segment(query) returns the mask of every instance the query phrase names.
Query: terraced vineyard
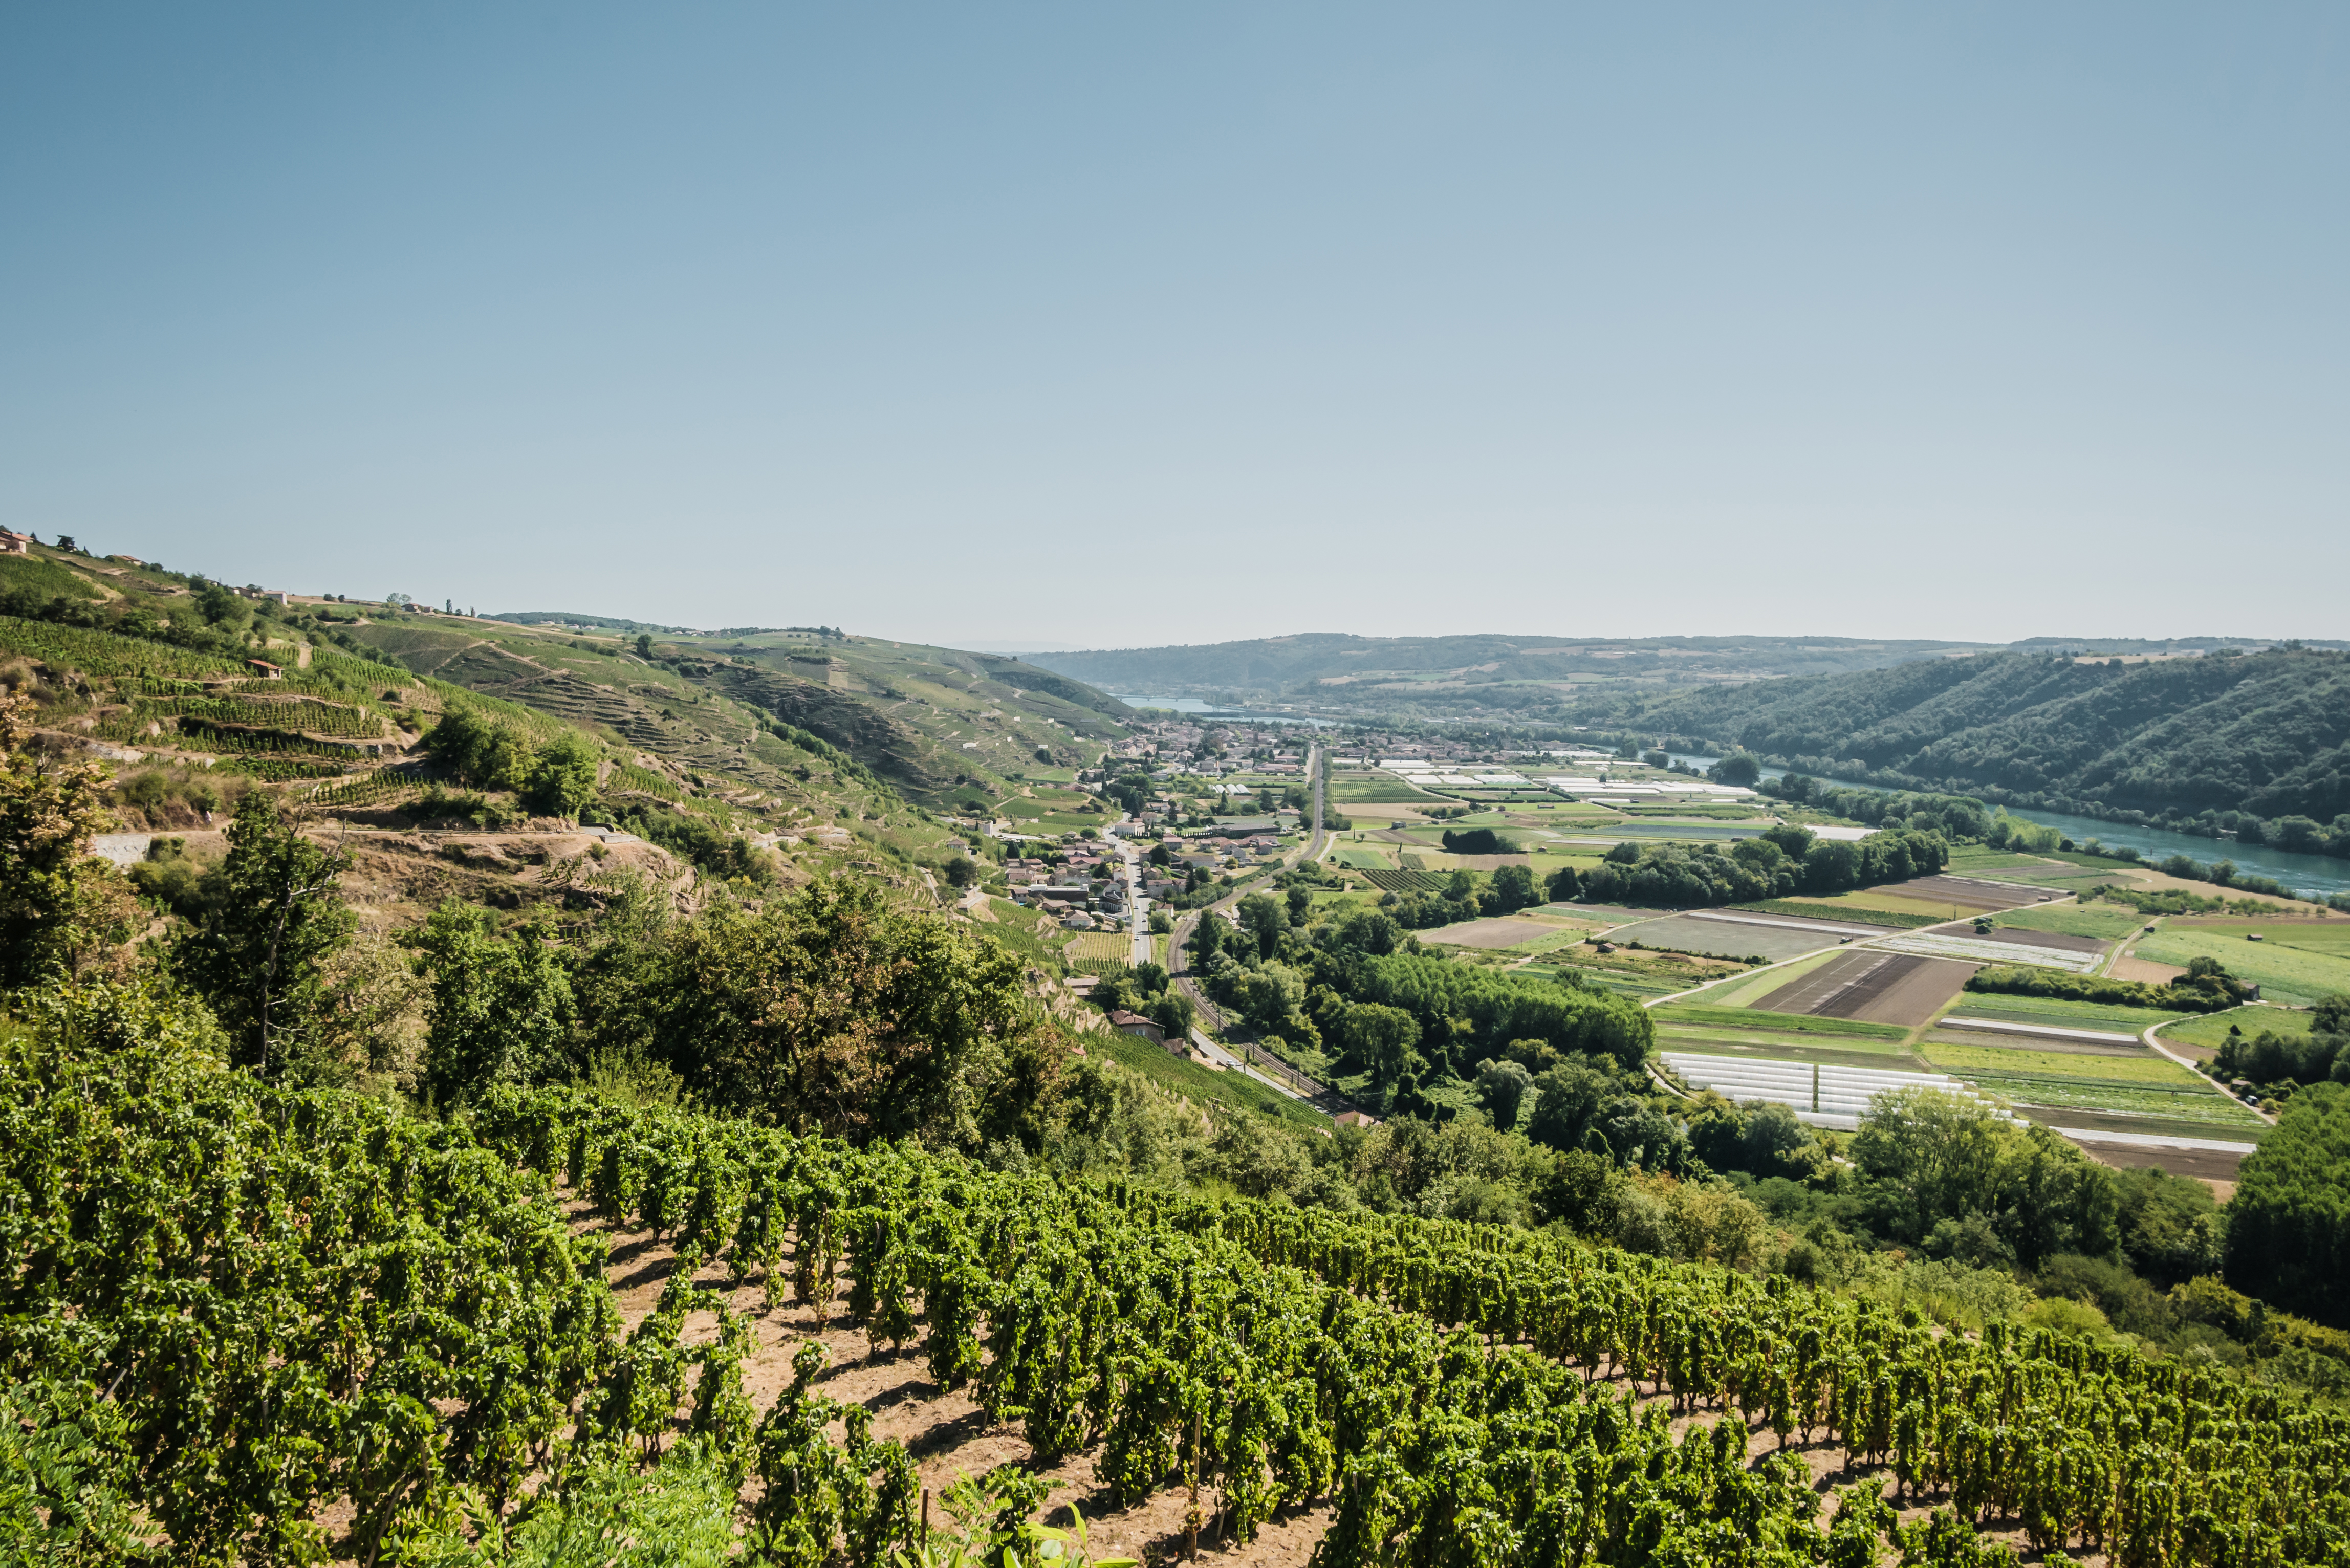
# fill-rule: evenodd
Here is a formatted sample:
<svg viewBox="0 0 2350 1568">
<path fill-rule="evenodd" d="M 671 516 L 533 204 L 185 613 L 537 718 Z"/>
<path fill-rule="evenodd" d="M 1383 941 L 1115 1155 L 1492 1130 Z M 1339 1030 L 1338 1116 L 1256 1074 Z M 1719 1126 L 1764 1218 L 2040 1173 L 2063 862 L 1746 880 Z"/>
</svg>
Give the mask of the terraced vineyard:
<svg viewBox="0 0 2350 1568">
<path fill-rule="evenodd" d="M 1978 1568 L 2065 1548 L 2145 1568 L 2336 1563 L 2350 1552 L 2350 1415 L 2215 1370 L 1996 1322 L 1980 1338 L 1936 1332 L 1918 1315 L 1704 1265 L 1669 1264 L 1558 1237 L 1447 1222 L 1367 1218 L 990 1171 L 897 1145 L 864 1148 L 559 1091 L 496 1091 L 464 1122 L 410 1121 L 359 1096 L 265 1087 L 171 1045 L 116 1047 L 101 1064 L 45 1033 L 0 1058 L 0 1176 L 19 1273 L 0 1352 L 56 1379 L 45 1400 L 12 1394 L 7 1443 L 49 1445 L 88 1428 L 111 1436 L 77 1484 L 115 1560 L 216 1563 L 465 1552 L 472 1526 L 452 1496 L 556 1522 L 680 1449 L 727 1478 L 705 1502 L 756 1563 L 872 1565 L 924 1549 L 922 1426 L 878 1438 L 872 1407 L 824 1391 L 832 1320 L 858 1327 L 894 1407 L 969 1408 L 1010 1437 L 1022 1470 L 1090 1472 L 1106 1531 L 1158 1514 L 1157 1555 L 1205 1531 L 1241 1545 L 1303 1521 L 1320 1528 L 1320 1568 L 1408 1563 L 1877 1563 L 1892 1546 L 1908 1564 Z M 566 1220 L 642 1226 L 674 1256 L 656 1303 L 627 1331 L 604 1268 L 608 1242 Z M 779 1356 L 791 1370 L 752 1395 L 749 1368 Z M 770 1350 L 762 1320 L 806 1325 Z M 129 1526 L 143 1510 L 160 1545 Z"/>
</svg>

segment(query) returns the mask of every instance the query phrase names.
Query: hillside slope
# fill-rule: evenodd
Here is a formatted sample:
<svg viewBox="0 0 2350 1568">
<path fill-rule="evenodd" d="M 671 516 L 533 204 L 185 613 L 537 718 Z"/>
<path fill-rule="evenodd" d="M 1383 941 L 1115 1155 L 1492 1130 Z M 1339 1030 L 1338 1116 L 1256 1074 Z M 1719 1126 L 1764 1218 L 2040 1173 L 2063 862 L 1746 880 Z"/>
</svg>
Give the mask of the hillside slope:
<svg viewBox="0 0 2350 1568">
<path fill-rule="evenodd" d="M 568 635 L 399 606 L 261 594 L 141 564 L 43 546 L 0 561 L 0 682 L 32 698 L 46 746 L 92 751 L 113 765 L 112 803 L 126 829 L 193 834 L 192 850 L 215 857 L 221 811 L 251 787 L 280 791 L 310 816 L 397 831 L 419 824 L 556 836 L 529 852 L 578 853 L 560 831 L 574 819 L 628 828 L 718 876 L 855 869 L 895 886 L 933 889 L 957 830 L 920 808 L 923 798 L 983 774 L 979 793 L 1017 793 L 967 753 L 891 711 L 863 687 L 792 680 L 729 656 L 665 646 L 647 660 L 619 637 Z M 494 763 L 469 768 L 432 755 L 437 727 L 458 708 L 504 741 Z M 530 782 L 533 759 L 568 747 L 594 763 L 587 791 L 553 806 Z M 385 867 L 387 909 L 426 898 L 460 868 L 452 848 L 448 866 Z M 516 871 L 511 852 L 492 881 L 504 906 L 567 895 L 564 877 Z M 1057 768 L 1024 751 L 1029 766 L 1059 777 L 1098 754 L 1101 743 L 1052 730 Z"/>
<path fill-rule="evenodd" d="M 731 773 L 760 790 L 789 792 L 778 765 L 758 756 L 754 735 L 764 720 L 807 732 L 842 752 L 911 798 L 936 803 L 1014 793 L 1032 770 L 1066 770 L 1096 761 L 1106 742 L 1123 735 L 1123 705 L 1066 678 L 999 659 L 873 639 L 778 632 L 624 639 L 491 620 L 388 617 L 355 629 L 350 635 L 416 671 L 604 729 L 689 771 Z M 1013 680 L 995 678 L 996 667 L 1010 667 Z M 1038 680 L 1038 691 L 1019 683 L 1024 674 Z"/>
<path fill-rule="evenodd" d="M 2215 811 L 2248 811 L 2264 819 L 2303 815 L 2324 824 L 2350 809 L 2350 655 L 2288 648 L 2262 653 L 2136 663 L 2007 653 L 1677 696 L 1639 708 L 1636 721 L 1695 742 L 1743 746 L 1773 761 L 1811 771 L 2105 815 L 2122 810 L 2178 818 Z"/>
</svg>

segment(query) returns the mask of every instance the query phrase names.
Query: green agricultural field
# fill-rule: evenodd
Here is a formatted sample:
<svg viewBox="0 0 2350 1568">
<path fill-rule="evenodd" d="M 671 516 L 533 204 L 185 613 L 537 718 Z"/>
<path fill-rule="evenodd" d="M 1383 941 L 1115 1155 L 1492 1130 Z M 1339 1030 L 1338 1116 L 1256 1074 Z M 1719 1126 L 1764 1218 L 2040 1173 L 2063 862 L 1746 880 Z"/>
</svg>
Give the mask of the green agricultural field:
<svg viewBox="0 0 2350 1568">
<path fill-rule="evenodd" d="M 1339 865 L 1353 869 L 1371 870 L 1390 868 L 1392 862 L 1378 849 L 1370 846 L 1341 845 L 1331 851 L 1330 858 Z"/>
<path fill-rule="evenodd" d="M 2064 876 L 2035 877 L 2027 878 L 2041 888 L 2054 892 L 2069 892 L 2085 896 L 2096 889 L 2116 885 L 2113 877 L 2091 873 Z"/>
<path fill-rule="evenodd" d="M 2147 868 L 2145 862 L 2126 860 L 2118 857 L 2093 855 L 2076 851 L 2048 851 L 2044 858 L 2091 870 L 2129 870 Z"/>
<path fill-rule="evenodd" d="M 2023 929 L 2104 939 L 2117 939 L 2137 929 L 2146 921 L 2134 911 L 2118 906 L 2066 904 L 2038 907 L 1994 916 L 1994 925 Z"/>
<path fill-rule="evenodd" d="M 50 599 L 60 596 L 76 599 L 100 600 L 105 594 L 81 574 L 39 556 L 0 556 L 0 591 L 28 590 Z"/>
<path fill-rule="evenodd" d="M 2197 955 L 2217 959 L 2232 977 L 2260 984 L 2263 1000 L 2306 1006 L 2329 994 L 2350 993 L 2350 958 L 2265 941 L 2256 943 L 2223 929 L 2167 926 L 2136 944 L 2136 957 L 2184 967 Z"/>
<path fill-rule="evenodd" d="M 2191 924 L 2177 920 L 2167 922 L 2167 927 L 2183 931 L 2202 931 L 2220 934 L 2234 941 L 2243 940 L 2248 934 L 2259 934 L 2266 943 L 2334 956 L 2350 956 L 2350 919 L 2310 923 L 2282 922 L 2274 919 L 2247 919 L 2208 923 L 2199 920 Z"/>
<path fill-rule="evenodd" d="M 1762 1029 L 1785 1033 L 1902 1041 L 1910 1033 L 1905 1027 L 1863 1021 L 1767 1012 L 1698 1002 L 1669 1004 L 1651 1012 L 1661 1025 Z"/>
<path fill-rule="evenodd" d="M 2048 1052 L 2029 1047 L 1982 1046 L 1929 1042 L 1921 1046 L 1922 1053 L 1940 1070 L 1969 1077 L 1982 1072 L 2210 1091 L 2208 1082 L 2195 1074 L 2147 1050 L 2129 1054 Z"/>
<path fill-rule="evenodd" d="M 1794 899 L 1772 899 L 1736 906 L 1741 910 L 1776 914 L 1796 919 L 1843 920 L 1849 923 L 1880 926 L 1893 929 L 1915 929 L 1941 922 L 1936 917 L 1898 912 L 1858 904 Z"/>
<path fill-rule="evenodd" d="M 1823 902 L 1851 906 L 1858 909 L 1871 909 L 1928 917 L 1929 925 L 1963 918 L 1973 911 L 1960 906 L 1898 895 L 1888 892 L 1866 891 L 1837 895 Z"/>
<path fill-rule="evenodd" d="M 1424 790 L 1418 790 L 1398 778 L 1334 778 L 1326 788 L 1326 797 L 1339 806 L 1401 806 L 1437 799 Z"/>
<path fill-rule="evenodd" d="M 2217 1013 L 2187 1016 L 2162 1029 L 2158 1038 L 2168 1046 L 2189 1045 L 2216 1051 L 2225 1043 L 2231 1026 L 2250 1039 L 2266 1032 L 2291 1037 L 2311 1033 L 2314 1017 L 2311 1012 L 2260 1003 Z"/>
<path fill-rule="evenodd" d="M 2111 1031 L 2140 1033 L 2146 1028 L 2191 1015 L 2161 1010 L 2105 1004 L 2069 1000 L 1961 992 L 1944 1015 L 1970 1016 L 2055 1027 Z"/>
<path fill-rule="evenodd" d="M 2114 1111 L 2231 1127 L 2264 1127 L 2258 1116 L 2194 1073 L 2149 1054 L 2143 1058 L 2077 1055 L 1934 1044 L 1923 1047 L 1923 1055 L 1936 1068 L 1967 1079 L 1986 1092 L 2020 1103 L 2062 1109 Z"/>
<path fill-rule="evenodd" d="M 2045 867 L 2046 858 L 1984 846 L 1961 846 L 1952 850 L 1948 867 L 1950 871 L 1978 873 L 1996 870 Z"/>
<path fill-rule="evenodd" d="M 1831 949 L 1782 966 L 1751 973 L 1744 978 L 1717 987 L 1706 993 L 1704 1005 L 1717 1009 L 1748 1009 L 1762 998 L 1828 962 L 1844 950 Z"/>
</svg>

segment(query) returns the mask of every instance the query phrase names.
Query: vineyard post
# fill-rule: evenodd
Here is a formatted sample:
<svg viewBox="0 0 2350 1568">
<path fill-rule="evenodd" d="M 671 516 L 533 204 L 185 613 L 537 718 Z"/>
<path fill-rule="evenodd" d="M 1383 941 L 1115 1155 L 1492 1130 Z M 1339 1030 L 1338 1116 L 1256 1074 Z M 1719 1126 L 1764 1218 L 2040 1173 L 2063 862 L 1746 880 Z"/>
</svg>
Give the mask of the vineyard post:
<svg viewBox="0 0 2350 1568">
<path fill-rule="evenodd" d="M 1189 1504 L 1186 1518 L 1187 1561 L 1197 1562 L 1201 1521 L 1199 1482 L 1202 1433 L 1202 1414 L 1195 1410 L 1190 1460 Z"/>
</svg>

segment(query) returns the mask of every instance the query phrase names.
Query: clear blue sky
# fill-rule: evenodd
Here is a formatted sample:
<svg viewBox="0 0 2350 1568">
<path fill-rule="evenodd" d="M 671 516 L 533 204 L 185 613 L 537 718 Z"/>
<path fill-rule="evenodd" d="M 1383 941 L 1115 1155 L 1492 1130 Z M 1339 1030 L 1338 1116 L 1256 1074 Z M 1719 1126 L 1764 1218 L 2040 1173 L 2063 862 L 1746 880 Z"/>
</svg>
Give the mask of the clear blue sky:
<svg viewBox="0 0 2350 1568">
<path fill-rule="evenodd" d="M 2299 5 L 18 5 L 0 10 L 0 522 L 271 586 L 716 625 L 822 622 L 931 641 L 1112 646 L 1320 630 L 1616 635 L 1791 630 L 2001 639 L 2032 634 L 2350 634 L 2350 10 Z"/>
</svg>

